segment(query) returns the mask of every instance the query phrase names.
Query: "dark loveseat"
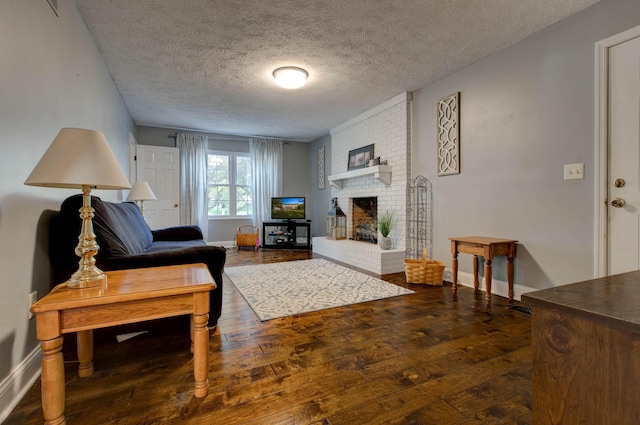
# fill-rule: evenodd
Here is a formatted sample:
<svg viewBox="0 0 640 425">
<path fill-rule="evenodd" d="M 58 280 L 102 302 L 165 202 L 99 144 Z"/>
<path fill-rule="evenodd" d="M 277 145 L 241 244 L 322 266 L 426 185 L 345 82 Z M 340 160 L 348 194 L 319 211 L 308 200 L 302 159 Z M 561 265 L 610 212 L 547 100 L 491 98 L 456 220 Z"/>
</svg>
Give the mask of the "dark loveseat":
<svg viewBox="0 0 640 425">
<path fill-rule="evenodd" d="M 210 294 L 210 310 L 209 327 L 215 326 L 221 313 L 222 297 L 222 275 L 226 257 L 225 247 L 208 246 L 204 240 L 200 228 L 196 226 L 182 226 L 150 231 L 138 206 L 133 202 L 114 203 L 102 201 L 97 197 L 92 197 L 92 206 L 95 211 L 93 227 L 100 250 L 96 257 L 96 266 L 105 271 L 171 265 L 197 263 L 205 263 L 218 286 Z M 55 285 L 64 282 L 78 269 L 79 257 L 74 254 L 81 228 L 81 220 L 78 212 L 82 206 L 82 195 L 76 195 L 68 198 L 63 202 L 59 213 L 53 217 L 50 226 L 51 258 L 54 269 Z"/>
</svg>

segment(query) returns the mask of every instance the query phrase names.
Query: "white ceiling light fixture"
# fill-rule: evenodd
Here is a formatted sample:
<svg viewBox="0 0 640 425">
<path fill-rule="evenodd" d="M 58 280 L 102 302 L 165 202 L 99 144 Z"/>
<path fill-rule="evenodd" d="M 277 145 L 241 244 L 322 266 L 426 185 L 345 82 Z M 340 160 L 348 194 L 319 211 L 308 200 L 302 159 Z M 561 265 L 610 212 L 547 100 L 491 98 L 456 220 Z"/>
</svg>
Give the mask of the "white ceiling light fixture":
<svg viewBox="0 0 640 425">
<path fill-rule="evenodd" d="M 282 87 L 288 89 L 294 89 L 302 87 L 306 82 L 308 75 L 307 71 L 301 68 L 297 67 L 288 66 L 279 68 L 273 71 L 273 76 L 277 84 Z"/>
</svg>

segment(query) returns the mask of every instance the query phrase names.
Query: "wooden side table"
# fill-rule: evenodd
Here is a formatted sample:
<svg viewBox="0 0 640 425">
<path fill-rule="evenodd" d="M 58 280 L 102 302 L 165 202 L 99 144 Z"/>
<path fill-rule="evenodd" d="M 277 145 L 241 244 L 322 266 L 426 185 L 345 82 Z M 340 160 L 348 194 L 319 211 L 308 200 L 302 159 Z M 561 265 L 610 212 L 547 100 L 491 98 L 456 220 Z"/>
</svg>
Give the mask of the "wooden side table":
<svg viewBox="0 0 640 425">
<path fill-rule="evenodd" d="M 43 352 L 42 369 L 42 405 L 45 424 L 65 424 L 64 408 L 65 402 L 64 368 L 62 351 L 63 333 L 78 332 L 79 376 L 84 377 L 93 374 L 93 329 L 187 314 L 192 314 L 191 326 L 192 346 L 194 358 L 195 397 L 202 398 L 208 393 L 208 335 L 209 291 L 217 288 L 205 264 L 188 264 L 183 265 L 135 269 L 106 272 L 108 285 L 81 289 L 69 288 L 64 284 L 60 285 L 32 306 L 31 311 L 36 314 L 36 331 Z"/>
<path fill-rule="evenodd" d="M 451 242 L 451 250 L 453 258 L 452 263 L 452 285 L 453 293 L 457 294 L 458 253 L 465 253 L 473 255 L 474 288 L 477 293 L 479 288 L 478 269 L 478 256 L 483 256 L 485 261 L 485 278 L 486 300 L 488 307 L 491 303 L 492 267 L 492 261 L 495 256 L 507 256 L 508 262 L 507 269 L 509 290 L 508 294 L 510 303 L 513 299 L 514 294 L 513 290 L 514 270 L 513 262 L 516 255 L 516 248 L 517 240 L 501 239 L 477 236 L 468 236 L 466 237 L 455 237 L 449 238 Z"/>
</svg>

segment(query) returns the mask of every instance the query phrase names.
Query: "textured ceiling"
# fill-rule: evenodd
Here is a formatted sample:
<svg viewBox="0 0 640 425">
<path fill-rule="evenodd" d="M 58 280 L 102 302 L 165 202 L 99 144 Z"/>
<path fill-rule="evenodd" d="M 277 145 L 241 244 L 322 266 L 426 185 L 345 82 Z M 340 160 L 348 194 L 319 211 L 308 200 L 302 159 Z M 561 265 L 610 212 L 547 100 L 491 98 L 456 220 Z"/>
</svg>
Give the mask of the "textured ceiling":
<svg viewBox="0 0 640 425">
<path fill-rule="evenodd" d="M 255 135 L 309 141 L 327 133 L 329 129 L 362 113 L 405 91 L 412 91 L 484 57 L 599 1 L 597 0 L 266 0 L 75 0 L 77 5 L 126 104 L 138 125 L 176 128 L 237 135 Z M 288 65 L 300 66 L 310 72 L 306 87 L 293 91 L 280 88 L 274 84 L 271 74 L 275 68 Z"/>
</svg>

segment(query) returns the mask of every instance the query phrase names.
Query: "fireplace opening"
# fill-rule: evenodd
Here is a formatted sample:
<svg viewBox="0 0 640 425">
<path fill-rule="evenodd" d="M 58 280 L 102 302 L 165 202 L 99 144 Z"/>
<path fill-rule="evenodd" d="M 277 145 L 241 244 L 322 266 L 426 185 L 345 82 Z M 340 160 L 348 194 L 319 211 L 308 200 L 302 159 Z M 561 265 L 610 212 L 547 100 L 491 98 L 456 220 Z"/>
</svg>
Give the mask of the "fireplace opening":
<svg viewBox="0 0 640 425">
<path fill-rule="evenodd" d="M 374 243 L 377 243 L 378 234 L 377 227 L 377 197 L 352 198 L 352 240 Z"/>
</svg>

